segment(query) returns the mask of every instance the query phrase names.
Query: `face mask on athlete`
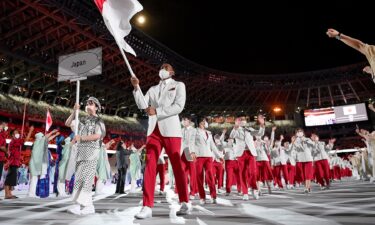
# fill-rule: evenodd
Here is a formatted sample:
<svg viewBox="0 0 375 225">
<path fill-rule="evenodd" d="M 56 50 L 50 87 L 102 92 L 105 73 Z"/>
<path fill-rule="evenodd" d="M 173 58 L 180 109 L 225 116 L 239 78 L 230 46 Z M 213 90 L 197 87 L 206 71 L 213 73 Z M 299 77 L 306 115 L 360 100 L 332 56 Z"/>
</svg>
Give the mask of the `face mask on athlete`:
<svg viewBox="0 0 375 225">
<path fill-rule="evenodd" d="M 159 76 L 162 80 L 166 79 L 170 77 L 170 72 L 164 69 L 161 69 L 159 72 Z"/>
<path fill-rule="evenodd" d="M 297 132 L 297 137 L 303 137 L 303 133 L 304 132 L 301 131 Z"/>
<path fill-rule="evenodd" d="M 18 139 L 20 138 L 20 134 L 15 134 L 15 138 Z"/>
<path fill-rule="evenodd" d="M 204 128 L 206 128 L 206 130 L 209 126 L 207 122 L 205 120 L 204 124 Z"/>
<path fill-rule="evenodd" d="M 247 123 L 246 120 L 241 120 L 240 125 L 241 126 L 243 127 L 246 126 Z"/>
</svg>

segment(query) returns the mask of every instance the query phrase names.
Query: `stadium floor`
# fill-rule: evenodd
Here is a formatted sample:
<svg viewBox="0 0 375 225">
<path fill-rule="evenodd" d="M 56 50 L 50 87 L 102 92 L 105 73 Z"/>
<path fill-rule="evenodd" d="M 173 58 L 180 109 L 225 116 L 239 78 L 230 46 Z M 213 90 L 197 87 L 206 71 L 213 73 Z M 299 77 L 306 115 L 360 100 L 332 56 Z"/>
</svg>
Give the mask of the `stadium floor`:
<svg viewBox="0 0 375 225">
<path fill-rule="evenodd" d="M 144 220 L 137 220 L 133 217 L 140 209 L 141 193 L 120 195 L 108 194 L 93 197 L 96 209 L 96 214 L 87 216 L 77 216 L 66 213 L 66 210 L 69 206 L 69 198 L 60 198 L 34 199 L 26 197 L 25 191 L 17 193 L 20 198 L 15 200 L 0 200 L 0 224 L 25 224 L 29 225 L 40 224 L 85 224 L 89 225 L 102 224 L 108 225 L 117 224 L 129 225 L 136 224 L 144 225 L 149 224 L 192 224 L 205 225 L 252 224 L 286 224 L 290 225 L 311 224 L 317 225 L 350 224 L 375 224 L 375 184 L 360 181 L 346 180 L 345 181 L 333 183 L 331 190 L 321 191 L 317 185 L 313 185 L 313 192 L 308 195 L 303 194 L 301 189 L 282 191 L 274 191 L 271 195 L 266 194 L 257 200 L 242 201 L 240 196 L 234 194 L 230 196 L 218 195 L 218 205 L 208 204 L 200 206 L 198 200 L 193 200 L 193 209 L 192 214 L 184 217 L 176 217 L 175 212 L 178 206 L 172 192 L 168 191 L 166 196 L 157 196 L 155 200 L 155 206 L 152 219 Z"/>
</svg>

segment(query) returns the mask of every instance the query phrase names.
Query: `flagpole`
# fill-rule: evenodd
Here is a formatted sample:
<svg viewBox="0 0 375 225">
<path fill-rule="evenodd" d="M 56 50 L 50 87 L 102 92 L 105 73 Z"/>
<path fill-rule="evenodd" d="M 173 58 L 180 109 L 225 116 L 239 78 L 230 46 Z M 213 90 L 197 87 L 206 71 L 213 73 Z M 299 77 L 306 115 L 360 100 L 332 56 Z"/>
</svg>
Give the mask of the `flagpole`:
<svg viewBox="0 0 375 225">
<path fill-rule="evenodd" d="M 132 77 L 133 78 L 137 78 L 134 73 L 126 56 L 123 50 L 120 46 L 117 40 L 116 41 L 116 37 L 115 39 L 117 46 L 119 46 L 120 51 L 124 59 L 125 63 L 126 64 L 129 71 Z M 145 105 L 143 106 L 148 107 L 148 104 L 145 99 L 143 95 L 143 99 L 142 97 L 144 104 Z M 140 89 L 139 85 L 138 88 Z"/>
<path fill-rule="evenodd" d="M 24 106 L 23 115 L 23 119 L 21 131 L 21 138 L 23 138 L 24 129 L 25 119 L 26 111 L 26 107 L 27 103 L 25 102 Z"/>
<path fill-rule="evenodd" d="M 75 122 L 74 135 L 77 135 L 78 133 L 79 116 L 79 110 L 76 110 L 75 113 Z M 76 104 L 79 104 L 80 88 L 80 80 L 77 80 L 76 87 Z"/>
</svg>

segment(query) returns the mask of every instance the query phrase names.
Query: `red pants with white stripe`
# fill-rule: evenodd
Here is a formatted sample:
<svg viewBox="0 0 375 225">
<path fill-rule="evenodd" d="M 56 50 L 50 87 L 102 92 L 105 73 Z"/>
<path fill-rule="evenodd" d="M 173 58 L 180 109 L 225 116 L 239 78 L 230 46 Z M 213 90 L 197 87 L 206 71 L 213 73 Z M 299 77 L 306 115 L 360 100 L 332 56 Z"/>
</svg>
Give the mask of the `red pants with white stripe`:
<svg viewBox="0 0 375 225">
<path fill-rule="evenodd" d="M 189 202 L 188 194 L 188 190 L 186 180 L 186 176 L 183 170 L 182 166 L 180 153 L 181 147 L 181 137 L 163 137 L 160 132 L 158 126 L 156 126 L 152 134 L 147 137 L 146 148 L 146 165 L 144 175 L 143 198 L 143 206 L 154 207 L 154 195 L 156 179 L 156 174 L 157 162 L 161 151 L 163 147 L 170 160 L 175 178 L 176 184 L 178 188 L 179 202 Z"/>
<path fill-rule="evenodd" d="M 222 188 L 223 186 L 223 182 L 224 168 L 222 163 L 215 161 L 213 161 L 213 172 L 214 176 L 215 184 L 217 184 L 218 189 Z"/>
<path fill-rule="evenodd" d="M 329 164 L 327 159 L 325 159 L 321 160 L 315 161 L 315 172 L 317 180 L 318 183 L 322 186 L 329 186 L 330 182 L 330 169 Z"/>
<path fill-rule="evenodd" d="M 226 160 L 225 162 L 226 180 L 226 192 L 229 193 L 231 192 L 231 188 L 234 183 L 236 183 L 238 192 L 242 192 L 241 189 L 241 178 L 239 169 L 239 165 L 237 160 Z M 237 182 L 234 182 L 235 181 Z"/>
<path fill-rule="evenodd" d="M 294 166 L 289 163 L 287 163 L 288 174 L 289 182 L 290 185 L 294 185 L 295 179 L 296 170 L 295 166 Z"/>
<path fill-rule="evenodd" d="M 248 194 L 248 187 L 250 187 L 254 190 L 257 190 L 257 171 L 256 160 L 249 150 L 245 150 L 243 154 L 239 157 L 237 158 L 239 165 L 240 172 L 242 180 L 242 193 L 244 194 Z"/>
<path fill-rule="evenodd" d="M 211 157 L 197 157 L 196 164 L 196 168 L 198 184 L 198 188 L 200 199 L 206 199 L 206 196 L 204 188 L 204 179 L 206 179 L 206 181 L 209 187 L 211 197 L 216 200 L 217 192 L 216 194 L 216 189 L 214 181 L 213 170 L 213 158 Z"/>
<path fill-rule="evenodd" d="M 187 160 L 185 154 L 183 153 L 181 158 L 182 160 L 182 164 L 185 175 L 186 173 L 186 178 L 189 179 L 190 189 L 190 195 L 194 196 L 197 192 L 198 194 L 197 181 L 196 170 L 196 166 L 195 162 Z"/>
<path fill-rule="evenodd" d="M 160 181 L 160 191 L 164 191 L 165 183 L 165 171 L 166 167 L 165 165 L 167 164 L 158 164 L 157 167 L 157 172 L 156 176 L 159 175 Z"/>
</svg>

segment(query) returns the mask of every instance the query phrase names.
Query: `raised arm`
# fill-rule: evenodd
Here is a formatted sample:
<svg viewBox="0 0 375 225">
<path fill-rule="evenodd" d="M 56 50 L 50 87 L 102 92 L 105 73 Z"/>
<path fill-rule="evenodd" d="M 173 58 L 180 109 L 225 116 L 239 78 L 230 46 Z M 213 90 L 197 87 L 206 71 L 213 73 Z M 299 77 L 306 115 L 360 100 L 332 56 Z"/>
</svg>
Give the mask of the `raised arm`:
<svg viewBox="0 0 375 225">
<path fill-rule="evenodd" d="M 75 114 L 76 110 L 79 110 L 80 109 L 80 105 L 77 103 L 74 105 L 73 112 L 68 118 L 65 123 L 66 126 L 71 127 L 72 123 L 72 122 L 75 118 Z"/>
<path fill-rule="evenodd" d="M 34 132 L 34 128 L 32 125 L 29 129 L 28 133 L 25 139 L 25 141 L 29 141 L 31 137 L 33 130 Z"/>
<path fill-rule="evenodd" d="M 58 136 L 59 135 L 61 134 L 58 132 L 56 132 L 54 133 L 48 137 L 48 142 L 52 140 Z"/>
<path fill-rule="evenodd" d="M 326 33 L 330 38 L 335 38 L 341 41 L 345 44 L 364 54 L 365 54 L 365 48 L 366 44 L 359 40 L 343 34 L 334 29 L 328 29 Z"/>
</svg>

